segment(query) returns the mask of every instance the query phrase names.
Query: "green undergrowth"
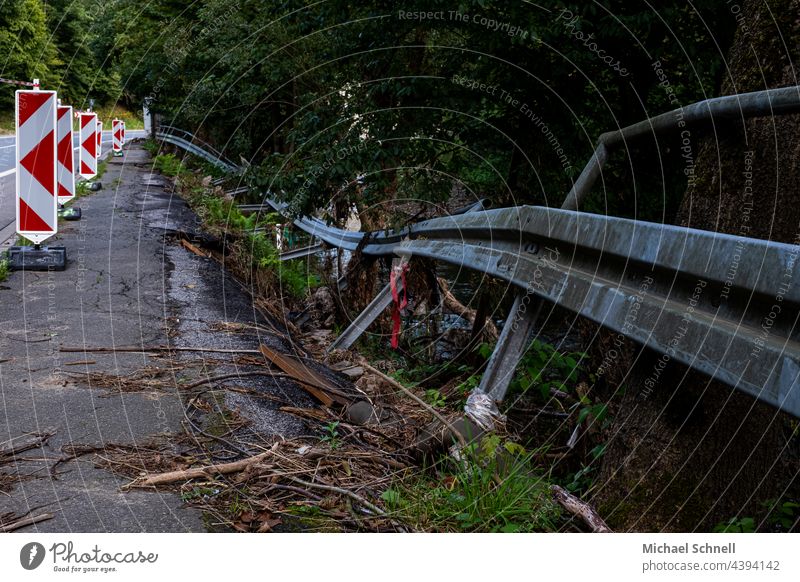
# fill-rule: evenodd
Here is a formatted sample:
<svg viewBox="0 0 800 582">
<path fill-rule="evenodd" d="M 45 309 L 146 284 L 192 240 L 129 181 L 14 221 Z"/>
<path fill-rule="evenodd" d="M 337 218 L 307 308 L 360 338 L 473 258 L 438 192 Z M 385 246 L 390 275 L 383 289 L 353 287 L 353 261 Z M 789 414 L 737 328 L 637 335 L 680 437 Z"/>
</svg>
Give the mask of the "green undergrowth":
<svg viewBox="0 0 800 582">
<path fill-rule="evenodd" d="M 1 112 L 0 115 L 0 135 L 13 135 L 16 129 L 15 124 L 15 114 L 13 110 Z"/>
<path fill-rule="evenodd" d="M 607 403 L 595 396 L 589 388 L 596 380 L 585 368 L 586 353 L 560 350 L 555 346 L 537 339 L 532 341 L 521 359 L 503 402 L 501 411 L 510 416 L 516 416 L 524 426 L 533 426 L 529 419 L 521 418 L 518 409 L 545 410 L 564 415 L 553 430 L 561 431 L 556 441 L 567 442 L 573 429 L 578 425 L 582 426 L 582 433 L 594 435 L 583 439 L 587 445 L 584 452 L 573 454 L 571 463 L 562 463 L 552 479 L 576 495 L 585 495 L 591 492 L 595 484 L 601 460 L 606 451 L 603 432 L 610 424 Z M 398 381 L 419 392 L 428 405 L 443 412 L 455 414 L 462 411 L 469 395 L 478 388 L 483 373 L 494 348 L 493 344 L 483 343 L 476 346 L 468 356 L 444 362 L 428 362 L 414 361 L 394 351 L 388 354 L 376 345 L 367 346 L 368 353 L 375 357 L 389 358 L 395 370 L 391 375 Z M 552 432 L 546 431 L 542 440 L 534 431 L 517 435 L 521 445 L 535 450 L 542 441 L 553 438 Z"/>
<path fill-rule="evenodd" d="M 254 269 L 262 288 L 274 287 L 275 293 L 297 299 L 307 296 L 308 292 L 320 284 L 320 278 L 309 269 L 306 260 L 280 261 L 280 252 L 274 243 L 272 234 L 278 223 L 285 222 L 277 213 L 255 213 L 247 215 L 241 213 L 235 203 L 212 191 L 202 183 L 202 176 L 214 175 L 209 164 L 191 162 L 192 167 L 172 153 L 155 153 L 153 168 L 165 175 L 177 178 L 180 190 L 186 197 L 189 203 L 203 220 L 207 229 L 216 235 L 230 240 L 229 251 L 233 256 L 231 264 L 240 266 L 247 276 L 254 276 L 250 271 Z M 145 149 L 152 153 L 159 151 L 158 143 L 150 141 L 145 143 Z M 275 278 L 273 286 L 265 274 Z"/>
<path fill-rule="evenodd" d="M 0 283 L 6 280 L 9 274 L 8 261 L 4 258 L 0 258 Z"/>
<path fill-rule="evenodd" d="M 557 530 L 562 518 L 562 512 L 551 496 L 549 475 L 535 464 L 534 455 L 517 444 L 493 435 L 482 440 L 479 445 L 472 445 L 465 451 L 462 459 L 443 458 L 436 466 L 411 477 L 399 478 L 382 495 L 384 502 L 397 518 L 421 531 L 450 532 L 545 532 Z"/>
<path fill-rule="evenodd" d="M 111 131 L 113 119 L 120 119 L 124 121 L 126 125 L 126 131 L 139 130 L 144 129 L 144 123 L 141 111 L 131 111 L 118 104 L 116 106 L 108 105 L 95 108 L 94 112 L 98 114 L 98 120 L 103 123 L 103 131 Z M 73 128 L 76 132 L 79 128 L 79 120 L 74 118 L 73 121 Z"/>
<path fill-rule="evenodd" d="M 166 153 L 156 155 L 154 159 L 153 166 L 156 170 L 165 175 L 172 177 L 177 177 L 188 174 L 190 172 L 179 158 L 173 154 Z"/>
</svg>

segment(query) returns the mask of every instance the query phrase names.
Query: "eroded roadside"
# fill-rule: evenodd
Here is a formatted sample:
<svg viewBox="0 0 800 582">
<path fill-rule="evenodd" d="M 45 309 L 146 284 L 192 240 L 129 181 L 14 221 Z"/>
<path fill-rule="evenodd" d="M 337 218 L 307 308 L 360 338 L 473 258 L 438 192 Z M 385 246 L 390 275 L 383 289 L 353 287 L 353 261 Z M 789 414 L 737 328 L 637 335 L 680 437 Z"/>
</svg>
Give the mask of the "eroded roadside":
<svg viewBox="0 0 800 582">
<path fill-rule="evenodd" d="M 300 419 L 277 410 L 280 405 L 309 406 L 310 398 L 290 382 L 265 376 L 258 381 L 226 380 L 231 389 L 223 399 L 197 399 L 198 392 L 217 386 L 210 381 L 187 395 L 182 388 L 226 374 L 245 375 L 249 369 L 246 357 L 262 343 L 286 350 L 281 340 L 270 336 L 268 322 L 253 308 L 249 295 L 212 260 L 195 255 L 180 244 L 176 232 L 191 237 L 199 222 L 165 180 L 152 172 L 149 154 L 133 143 L 122 158 L 112 158 L 102 179 L 104 190 L 80 199 L 84 219 L 78 222 L 62 222 L 52 242 L 68 248 L 69 266 L 65 272 L 14 273 L 0 289 L 0 525 L 39 515 L 53 515 L 19 531 L 70 532 L 204 531 L 211 525 L 202 512 L 184 503 L 192 496 L 173 491 L 120 490 L 138 473 L 206 461 L 199 445 L 256 421 L 252 434 L 263 440 L 300 434 L 304 429 Z M 107 459 L 125 457 L 131 474 L 103 469 Z M 145 350 L 166 346 L 219 350 L 166 352 Z M 14 450 L 18 444 L 30 441 L 34 446 L 24 451 Z M 255 384 L 263 394 L 248 394 Z M 120 350 L 133 347 L 141 352 Z"/>
</svg>

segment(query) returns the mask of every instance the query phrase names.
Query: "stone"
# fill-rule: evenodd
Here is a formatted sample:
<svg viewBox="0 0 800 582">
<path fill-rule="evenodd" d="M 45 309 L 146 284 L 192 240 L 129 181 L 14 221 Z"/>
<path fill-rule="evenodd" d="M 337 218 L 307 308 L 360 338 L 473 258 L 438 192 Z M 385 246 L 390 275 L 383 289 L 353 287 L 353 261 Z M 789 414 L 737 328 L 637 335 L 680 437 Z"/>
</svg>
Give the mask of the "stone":
<svg viewBox="0 0 800 582">
<path fill-rule="evenodd" d="M 357 425 L 378 424 L 378 416 L 373 406 L 368 401 L 359 401 L 349 406 L 346 411 L 346 416 L 349 422 Z"/>
</svg>

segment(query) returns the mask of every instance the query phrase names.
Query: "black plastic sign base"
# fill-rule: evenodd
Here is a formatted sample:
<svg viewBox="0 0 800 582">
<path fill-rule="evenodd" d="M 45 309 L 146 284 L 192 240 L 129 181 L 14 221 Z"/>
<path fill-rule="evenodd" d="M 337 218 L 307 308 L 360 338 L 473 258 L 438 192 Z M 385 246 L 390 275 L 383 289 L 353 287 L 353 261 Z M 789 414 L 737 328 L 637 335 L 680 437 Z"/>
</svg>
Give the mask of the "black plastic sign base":
<svg viewBox="0 0 800 582">
<path fill-rule="evenodd" d="M 82 214 L 80 208 L 71 206 L 59 209 L 58 214 L 59 217 L 65 220 L 70 221 L 80 220 Z"/>
<path fill-rule="evenodd" d="M 66 248 L 62 246 L 44 247 L 37 248 L 32 246 L 13 246 L 8 249 L 8 267 L 12 270 L 43 271 L 52 270 L 61 271 L 65 270 L 67 261 Z"/>
</svg>

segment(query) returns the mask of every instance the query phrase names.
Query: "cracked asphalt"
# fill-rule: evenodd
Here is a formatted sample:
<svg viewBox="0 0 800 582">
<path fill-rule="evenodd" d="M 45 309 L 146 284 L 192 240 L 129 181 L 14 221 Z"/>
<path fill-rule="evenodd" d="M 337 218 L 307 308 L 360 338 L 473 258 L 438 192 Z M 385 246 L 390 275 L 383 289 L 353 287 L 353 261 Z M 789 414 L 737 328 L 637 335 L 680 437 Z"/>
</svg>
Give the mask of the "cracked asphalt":
<svg viewBox="0 0 800 582">
<path fill-rule="evenodd" d="M 158 390 L 114 393 L 89 385 L 87 373 L 99 371 L 121 377 L 149 367 L 170 365 L 169 361 L 142 353 L 61 353 L 60 347 L 77 348 L 168 345 L 252 350 L 261 341 L 287 352 L 286 339 L 264 333 L 268 323 L 253 309 L 249 295 L 212 260 L 194 255 L 176 243 L 169 233 L 198 231 L 199 221 L 180 198 L 169 193 L 165 179 L 151 173 L 148 153 L 134 142 L 121 158 L 112 158 L 101 181 L 105 189 L 76 201 L 84 216 L 79 222 L 60 222 L 59 234 L 45 243 L 67 246 L 68 268 L 62 272 L 15 272 L 0 287 L 0 443 L 25 433 L 51 431 L 55 433 L 44 446 L 24 454 L 22 459 L 0 466 L 0 470 L 27 476 L 9 491 L 0 491 L 0 513 L 51 512 L 55 518 L 19 530 L 49 532 L 178 532 L 206 530 L 200 511 L 185 506 L 176 494 L 135 490 L 120 492 L 127 480 L 95 467 L 91 455 L 60 463 L 63 445 L 140 445 L 183 432 L 184 409 L 178 387 L 180 373 L 172 375 L 174 384 Z M 250 421 L 259 433 L 288 436 L 304 432 L 304 425 L 298 420 L 277 410 L 280 406 L 231 392 L 225 402 Z M 293 384 L 268 378 L 251 389 L 268 391 L 294 406 L 310 406 L 314 402 Z M 180 361 L 200 361 L 200 374 L 210 376 L 242 369 L 233 362 L 182 352 Z M 221 333 L 213 327 L 220 322 L 240 324 L 242 331 Z"/>
</svg>

